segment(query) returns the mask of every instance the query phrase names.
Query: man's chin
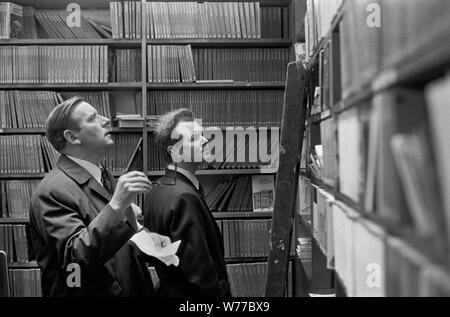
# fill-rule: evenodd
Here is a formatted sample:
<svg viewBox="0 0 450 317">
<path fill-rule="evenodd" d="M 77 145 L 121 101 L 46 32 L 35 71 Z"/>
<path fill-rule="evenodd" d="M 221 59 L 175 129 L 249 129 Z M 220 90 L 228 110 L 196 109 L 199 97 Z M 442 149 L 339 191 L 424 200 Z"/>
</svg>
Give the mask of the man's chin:
<svg viewBox="0 0 450 317">
<path fill-rule="evenodd" d="M 105 134 L 105 139 L 107 143 L 109 143 L 114 144 L 114 140 L 111 134 L 107 134 L 106 136 Z"/>
</svg>

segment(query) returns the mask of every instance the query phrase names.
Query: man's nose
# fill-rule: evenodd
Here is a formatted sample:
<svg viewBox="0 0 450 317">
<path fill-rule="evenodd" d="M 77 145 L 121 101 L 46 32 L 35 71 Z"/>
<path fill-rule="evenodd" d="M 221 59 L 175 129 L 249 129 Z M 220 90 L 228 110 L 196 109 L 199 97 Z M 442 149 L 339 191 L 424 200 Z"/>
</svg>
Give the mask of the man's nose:
<svg viewBox="0 0 450 317">
<path fill-rule="evenodd" d="M 110 119 L 106 118 L 107 117 L 100 116 L 100 118 L 102 122 L 102 126 L 105 127 L 109 127 L 111 122 Z"/>
<path fill-rule="evenodd" d="M 206 144 L 210 142 L 210 140 L 203 136 L 202 137 L 202 145 Z"/>
</svg>

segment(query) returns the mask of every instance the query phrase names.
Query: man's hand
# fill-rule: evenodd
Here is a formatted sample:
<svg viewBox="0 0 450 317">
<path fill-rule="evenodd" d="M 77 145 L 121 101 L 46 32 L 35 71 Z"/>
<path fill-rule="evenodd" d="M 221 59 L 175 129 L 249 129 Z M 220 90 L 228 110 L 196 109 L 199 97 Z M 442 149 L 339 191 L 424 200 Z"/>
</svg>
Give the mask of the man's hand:
<svg viewBox="0 0 450 317">
<path fill-rule="evenodd" d="M 116 189 L 111 200 L 109 204 L 115 211 L 121 212 L 125 210 L 131 204 L 134 199 L 136 195 L 140 194 L 147 193 L 151 190 L 151 183 L 145 175 L 141 172 L 134 171 L 124 175 L 120 177 L 117 184 Z"/>
</svg>

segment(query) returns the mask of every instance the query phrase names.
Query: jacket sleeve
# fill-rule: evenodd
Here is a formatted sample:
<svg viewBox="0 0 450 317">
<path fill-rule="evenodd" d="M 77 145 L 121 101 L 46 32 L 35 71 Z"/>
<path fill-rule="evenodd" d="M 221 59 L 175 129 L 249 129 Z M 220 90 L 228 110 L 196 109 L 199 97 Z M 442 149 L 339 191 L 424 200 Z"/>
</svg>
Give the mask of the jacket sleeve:
<svg viewBox="0 0 450 317">
<path fill-rule="evenodd" d="M 172 241 L 182 240 L 177 253 L 180 259 L 180 268 L 184 277 L 191 283 L 198 287 L 205 296 L 219 297 L 221 294 L 218 275 L 215 269 L 214 262 L 208 249 L 207 234 L 201 211 L 204 207 L 202 203 L 196 195 L 192 193 L 182 193 L 172 204 L 171 212 L 170 235 Z"/>
<path fill-rule="evenodd" d="M 56 250 L 61 268 L 65 269 L 68 264 L 73 263 L 79 264 L 83 271 L 86 270 L 88 274 L 94 273 L 98 268 L 106 263 L 131 237 L 136 232 L 128 223 L 125 216 L 116 212 L 107 204 L 95 218 L 86 226 L 80 215 L 79 210 L 80 206 L 89 206 L 89 203 L 83 202 L 76 198 L 76 193 L 71 193 L 66 190 L 53 188 L 52 190 L 45 193 L 38 194 L 32 205 L 33 213 L 39 213 L 40 222 L 49 244 L 56 246 Z"/>
</svg>

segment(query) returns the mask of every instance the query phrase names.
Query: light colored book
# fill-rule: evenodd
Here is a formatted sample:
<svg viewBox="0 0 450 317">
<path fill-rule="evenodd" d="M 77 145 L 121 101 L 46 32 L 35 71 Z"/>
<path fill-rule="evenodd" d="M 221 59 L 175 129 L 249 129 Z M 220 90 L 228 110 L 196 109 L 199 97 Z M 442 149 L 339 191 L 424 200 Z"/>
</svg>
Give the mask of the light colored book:
<svg viewBox="0 0 450 317">
<path fill-rule="evenodd" d="M 275 187 L 274 182 L 274 175 L 253 175 L 252 178 L 252 187 L 253 209 L 254 212 L 273 212 L 274 204 Z"/>
</svg>

